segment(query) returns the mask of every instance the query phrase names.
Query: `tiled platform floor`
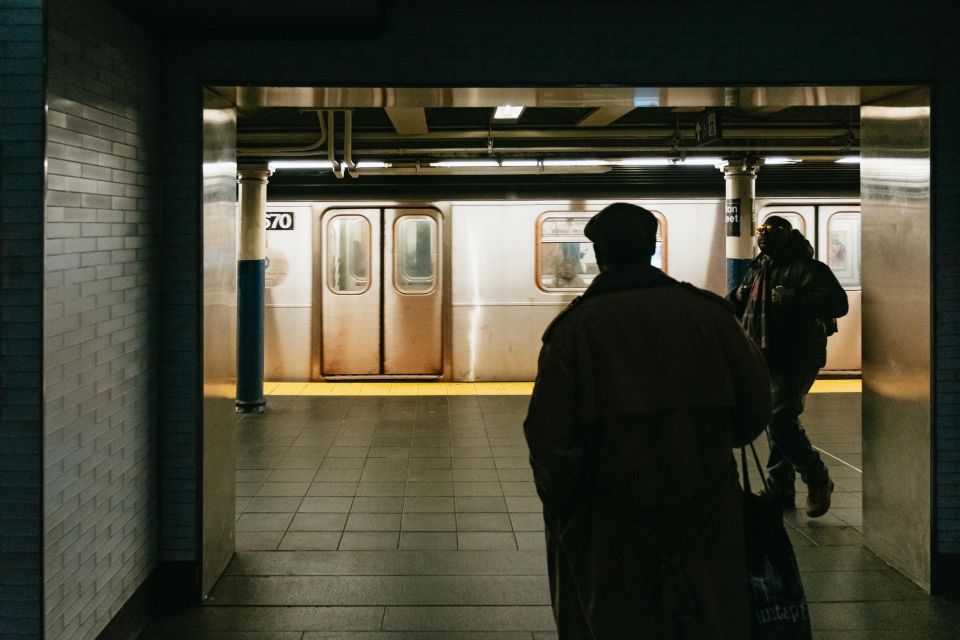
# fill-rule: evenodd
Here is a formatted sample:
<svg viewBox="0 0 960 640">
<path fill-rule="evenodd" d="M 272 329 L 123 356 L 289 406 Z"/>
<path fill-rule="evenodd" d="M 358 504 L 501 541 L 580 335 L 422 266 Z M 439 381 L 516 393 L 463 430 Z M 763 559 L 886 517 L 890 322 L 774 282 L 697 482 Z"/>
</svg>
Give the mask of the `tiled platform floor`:
<svg viewBox="0 0 960 640">
<path fill-rule="evenodd" d="M 526 396 L 372 396 L 306 395 L 271 397 L 268 414 L 240 418 L 237 469 L 237 555 L 204 606 L 181 612 L 149 628 L 144 639 L 291 640 L 501 639 L 524 640 L 555 638 L 548 597 L 539 502 L 535 495 L 520 424 L 526 409 Z M 956 638 L 960 627 L 960 604 L 929 597 L 862 547 L 860 456 L 860 395 L 855 393 L 818 393 L 810 396 L 806 422 L 813 443 L 821 448 L 837 485 L 833 510 L 821 519 L 809 520 L 799 511 L 786 518 L 805 580 L 817 640 L 890 640 Z"/>
</svg>

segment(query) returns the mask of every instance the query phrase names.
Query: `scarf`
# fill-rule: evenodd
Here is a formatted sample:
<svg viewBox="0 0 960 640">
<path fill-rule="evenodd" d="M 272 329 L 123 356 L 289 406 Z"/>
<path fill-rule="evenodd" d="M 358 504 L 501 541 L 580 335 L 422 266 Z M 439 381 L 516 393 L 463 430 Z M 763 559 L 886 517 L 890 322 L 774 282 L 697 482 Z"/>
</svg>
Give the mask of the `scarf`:
<svg viewBox="0 0 960 640">
<path fill-rule="evenodd" d="M 769 293 L 769 274 L 772 262 L 769 256 L 764 255 L 758 260 L 758 265 L 741 320 L 741 324 L 745 331 L 755 342 L 761 350 L 767 349 L 767 327 L 766 318 Z"/>
</svg>

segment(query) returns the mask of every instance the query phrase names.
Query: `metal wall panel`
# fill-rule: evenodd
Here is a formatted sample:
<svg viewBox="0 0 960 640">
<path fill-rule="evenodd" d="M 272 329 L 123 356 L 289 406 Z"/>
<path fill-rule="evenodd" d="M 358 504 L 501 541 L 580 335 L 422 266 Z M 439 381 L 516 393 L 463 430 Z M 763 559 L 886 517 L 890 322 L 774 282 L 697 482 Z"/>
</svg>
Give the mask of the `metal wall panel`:
<svg viewBox="0 0 960 640">
<path fill-rule="evenodd" d="M 862 163 L 861 167 L 863 239 L 863 504 L 864 534 L 867 545 L 883 559 L 928 590 L 931 574 L 931 297 L 930 126 L 929 107 L 864 106 L 861 111 L 862 133 Z"/>
<path fill-rule="evenodd" d="M 202 275 L 203 331 L 202 521 L 201 536 L 202 564 L 201 584 L 202 596 L 206 596 L 226 567 L 234 552 L 235 492 L 235 432 L 237 288 L 236 276 L 237 262 L 236 110 L 222 105 L 222 100 L 205 90 L 203 116 L 203 271 Z"/>
</svg>

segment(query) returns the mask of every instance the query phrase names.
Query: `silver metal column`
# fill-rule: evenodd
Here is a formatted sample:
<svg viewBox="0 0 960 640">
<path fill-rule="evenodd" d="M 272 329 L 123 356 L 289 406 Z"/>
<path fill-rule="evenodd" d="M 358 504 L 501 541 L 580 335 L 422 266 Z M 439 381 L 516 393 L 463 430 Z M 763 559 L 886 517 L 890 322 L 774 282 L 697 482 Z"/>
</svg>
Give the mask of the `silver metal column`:
<svg viewBox="0 0 960 640">
<path fill-rule="evenodd" d="M 924 588 L 930 590 L 932 554 L 932 487 L 933 482 L 931 380 L 931 309 L 930 110 L 927 104 L 886 106 L 874 105 L 861 107 L 861 156 L 863 312 L 863 518 L 865 543 L 872 551 Z"/>
<path fill-rule="evenodd" d="M 750 262 L 754 256 L 753 238 L 755 231 L 755 223 L 754 208 L 756 175 L 761 161 L 753 158 L 730 159 L 723 168 L 726 187 L 725 217 L 727 270 L 727 291 L 732 290 L 740 284 Z"/>
<path fill-rule="evenodd" d="M 261 412 L 265 410 L 266 402 L 263 392 L 264 355 L 263 351 L 266 232 L 266 198 L 267 182 L 270 172 L 265 165 L 245 165 L 238 168 L 240 191 L 240 242 L 238 254 L 238 326 L 237 357 L 237 389 L 236 408 L 242 412 Z"/>
</svg>

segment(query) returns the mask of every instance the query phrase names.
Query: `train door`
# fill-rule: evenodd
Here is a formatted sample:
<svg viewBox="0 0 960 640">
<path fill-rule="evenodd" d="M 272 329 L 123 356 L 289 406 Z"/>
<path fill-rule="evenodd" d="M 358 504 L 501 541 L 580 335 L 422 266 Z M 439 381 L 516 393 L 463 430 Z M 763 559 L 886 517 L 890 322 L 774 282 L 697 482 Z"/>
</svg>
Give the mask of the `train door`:
<svg viewBox="0 0 960 640">
<path fill-rule="evenodd" d="M 860 276 L 861 216 L 859 206 L 820 206 L 818 210 L 818 258 L 829 265 L 848 295 L 849 309 L 848 314 L 838 320 L 838 332 L 828 339 L 828 353 L 825 371 L 859 371 L 861 367 L 861 285 Z"/>
<path fill-rule="evenodd" d="M 761 225 L 769 216 L 776 215 L 789 221 L 794 228 L 802 233 L 814 248 L 817 259 L 831 267 L 847 294 L 850 307 L 848 314 L 838 320 L 838 332 L 828 338 L 827 361 L 822 370 L 829 372 L 858 372 L 861 368 L 860 214 L 859 206 L 843 205 L 818 206 L 808 205 L 772 205 L 762 207 L 757 218 Z"/>
<path fill-rule="evenodd" d="M 324 377 L 349 376 L 414 376 L 439 377 L 442 373 L 442 301 L 440 240 L 441 236 L 441 218 L 438 210 L 425 208 L 396 209 L 333 208 L 325 211 L 321 218 L 321 372 Z"/>
</svg>

